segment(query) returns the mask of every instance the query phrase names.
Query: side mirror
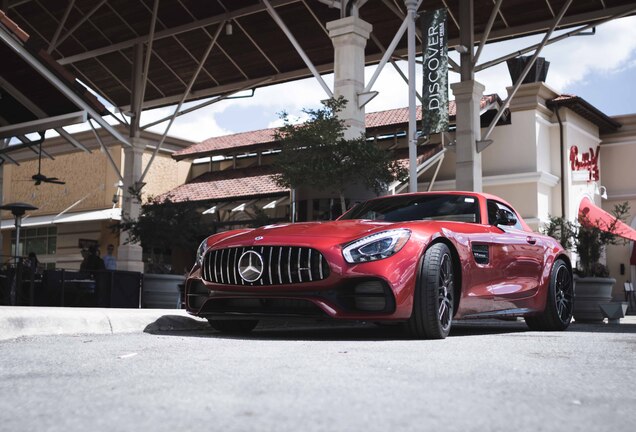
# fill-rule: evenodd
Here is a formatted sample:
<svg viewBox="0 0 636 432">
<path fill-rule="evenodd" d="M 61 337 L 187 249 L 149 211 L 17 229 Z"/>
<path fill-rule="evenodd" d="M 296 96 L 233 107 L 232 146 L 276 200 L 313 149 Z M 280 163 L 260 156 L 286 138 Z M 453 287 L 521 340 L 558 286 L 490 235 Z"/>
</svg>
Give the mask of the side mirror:
<svg viewBox="0 0 636 432">
<path fill-rule="evenodd" d="M 499 209 L 497 212 L 497 217 L 494 225 L 513 226 L 517 224 L 517 220 L 515 216 L 511 211 L 504 209 Z"/>
</svg>

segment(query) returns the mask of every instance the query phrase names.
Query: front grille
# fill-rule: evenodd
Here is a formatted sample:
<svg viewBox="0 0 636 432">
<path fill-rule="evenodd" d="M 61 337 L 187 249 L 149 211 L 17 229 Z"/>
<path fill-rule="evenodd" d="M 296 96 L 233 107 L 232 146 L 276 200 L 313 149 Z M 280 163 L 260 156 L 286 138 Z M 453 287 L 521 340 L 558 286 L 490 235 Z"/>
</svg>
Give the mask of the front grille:
<svg viewBox="0 0 636 432">
<path fill-rule="evenodd" d="M 202 271 L 204 280 L 219 284 L 255 286 L 266 285 L 281 285 L 319 281 L 329 277 L 329 265 L 319 251 L 310 248 L 279 246 L 263 246 L 261 247 L 241 247 L 207 251 L 204 258 Z M 260 254 L 263 264 L 263 271 L 261 276 L 253 282 L 248 282 L 239 275 L 239 260 L 244 253 L 251 250 Z"/>
</svg>

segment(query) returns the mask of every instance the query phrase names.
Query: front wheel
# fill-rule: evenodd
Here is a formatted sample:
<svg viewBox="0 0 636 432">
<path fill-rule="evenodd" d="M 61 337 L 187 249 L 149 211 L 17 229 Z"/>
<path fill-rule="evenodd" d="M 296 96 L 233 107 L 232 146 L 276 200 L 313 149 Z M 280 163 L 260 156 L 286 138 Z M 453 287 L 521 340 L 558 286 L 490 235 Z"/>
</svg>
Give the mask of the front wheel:
<svg viewBox="0 0 636 432">
<path fill-rule="evenodd" d="M 252 331 L 258 324 L 258 320 L 225 320 L 207 319 L 211 327 L 223 333 L 234 334 L 246 334 Z"/>
<path fill-rule="evenodd" d="M 554 264 L 551 273 L 546 302 L 546 306 L 543 312 L 534 316 L 525 317 L 526 323 L 530 329 L 544 331 L 558 331 L 565 330 L 570 324 L 572 317 L 574 294 L 572 272 L 563 260 L 557 259 Z"/>
<path fill-rule="evenodd" d="M 445 339 L 450 332 L 454 311 L 455 278 L 452 257 L 448 246 L 440 242 L 430 247 L 425 253 L 421 266 L 417 284 L 415 288 L 413 310 L 411 317 L 407 323 L 407 329 L 413 337 L 421 339 Z"/>
</svg>

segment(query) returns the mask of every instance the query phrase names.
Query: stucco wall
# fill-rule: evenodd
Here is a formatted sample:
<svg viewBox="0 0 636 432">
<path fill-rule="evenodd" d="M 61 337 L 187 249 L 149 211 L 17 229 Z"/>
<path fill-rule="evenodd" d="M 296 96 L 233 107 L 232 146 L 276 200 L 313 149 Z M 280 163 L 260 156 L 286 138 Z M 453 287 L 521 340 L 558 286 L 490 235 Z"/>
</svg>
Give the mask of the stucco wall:
<svg viewBox="0 0 636 432">
<path fill-rule="evenodd" d="M 188 171 L 190 164 L 186 162 L 176 162 L 170 155 L 162 154 L 158 154 L 154 159 L 152 167 L 145 179 L 146 185 L 143 190 L 143 196 L 156 196 L 175 188 L 185 182 L 187 177 Z M 146 152 L 143 157 L 143 163 L 144 169 L 151 157 L 151 153 Z"/>
<path fill-rule="evenodd" d="M 613 117 L 623 125 L 618 131 L 602 136 L 601 153 L 600 157 L 601 165 L 601 184 L 606 187 L 609 200 L 603 201 L 603 208 L 607 211 L 611 211 L 616 204 L 627 201 L 630 205 L 631 211 L 626 221 L 628 225 L 636 228 L 636 169 L 634 165 L 636 161 L 636 114 Z M 609 246 L 607 250 L 607 261 L 611 276 L 618 279 L 613 291 L 614 299 L 622 301 L 624 297 L 624 283 L 628 281 L 635 282 L 636 276 L 636 266 L 630 266 L 631 251 L 635 243 L 630 241 L 623 245 L 617 246 Z M 624 274 L 620 273 L 622 263 L 624 267 Z"/>
</svg>

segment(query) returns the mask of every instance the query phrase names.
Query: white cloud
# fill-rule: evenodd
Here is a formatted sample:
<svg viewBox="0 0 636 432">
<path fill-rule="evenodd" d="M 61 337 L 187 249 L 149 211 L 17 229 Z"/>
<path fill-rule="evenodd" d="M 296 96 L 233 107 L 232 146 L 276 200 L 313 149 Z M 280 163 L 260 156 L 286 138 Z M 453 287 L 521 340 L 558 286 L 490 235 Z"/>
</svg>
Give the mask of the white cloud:
<svg viewBox="0 0 636 432">
<path fill-rule="evenodd" d="M 207 107 L 178 117 L 177 117 L 173 123 L 169 131 L 170 136 L 181 138 L 198 142 L 210 137 L 231 134 L 233 131 L 228 130 L 217 124 L 213 110 Z M 147 111 L 142 114 L 142 125 L 164 118 L 173 114 L 175 107 L 165 107 Z M 147 130 L 157 133 L 163 134 L 168 124 L 168 120 Z M 191 105 L 202 103 L 200 101 L 188 105 L 184 105 L 183 109 Z"/>
</svg>

